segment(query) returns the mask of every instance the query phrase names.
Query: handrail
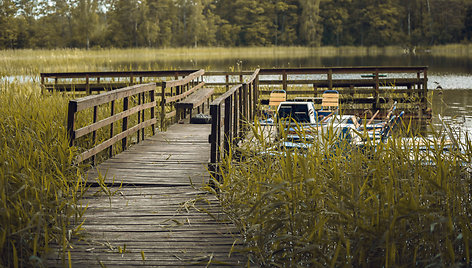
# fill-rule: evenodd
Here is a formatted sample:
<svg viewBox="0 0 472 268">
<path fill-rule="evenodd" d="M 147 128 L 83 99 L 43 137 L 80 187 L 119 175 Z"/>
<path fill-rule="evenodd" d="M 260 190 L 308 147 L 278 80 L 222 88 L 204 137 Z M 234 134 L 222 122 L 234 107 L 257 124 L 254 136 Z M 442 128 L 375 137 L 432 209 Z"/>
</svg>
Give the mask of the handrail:
<svg viewBox="0 0 472 268">
<path fill-rule="evenodd" d="M 233 86 L 230 90 L 221 95 L 210 104 L 210 113 L 212 120 L 211 129 L 211 133 L 209 137 L 209 143 L 211 144 L 209 170 L 216 180 L 220 181 L 219 167 L 218 166 L 224 156 L 229 153 L 231 144 L 236 144 L 237 141 L 243 138 L 247 129 L 246 123 L 253 121 L 256 113 L 259 93 L 258 82 L 259 69 L 257 69 L 245 83 Z M 224 109 L 223 114 L 221 109 Z"/>
<path fill-rule="evenodd" d="M 107 89 L 114 89 L 137 84 L 143 84 L 143 77 L 163 78 L 168 77 L 173 77 L 177 80 L 179 76 L 186 76 L 199 70 L 165 70 L 163 71 L 115 71 L 93 72 L 76 72 L 54 73 L 40 73 L 42 89 L 65 91 L 73 90 L 74 91 L 84 91 L 88 94 L 90 94 L 94 91 L 103 91 Z M 71 84 L 70 81 L 59 83 L 64 79 L 79 79 L 82 83 L 75 82 Z M 109 78 L 122 78 L 126 79 L 126 82 L 109 81 Z M 54 83 L 49 83 L 49 79 L 53 79 Z"/>
<path fill-rule="evenodd" d="M 132 76 L 137 77 L 150 77 L 181 76 L 185 76 L 198 70 L 165 70 L 163 71 L 108 71 L 86 72 L 74 72 L 52 73 L 41 73 L 40 76 L 46 78 L 85 78 L 87 75 L 89 78 L 112 77 L 128 77 Z"/>
<path fill-rule="evenodd" d="M 160 115 L 161 125 L 161 130 L 164 130 L 166 126 L 166 119 L 173 118 L 176 114 L 173 104 L 177 101 L 181 100 L 205 85 L 202 78 L 205 73 L 204 68 L 194 72 L 179 80 L 167 81 L 160 83 L 161 89 L 161 103 L 160 101 L 161 108 Z M 166 105 L 170 106 L 170 112 L 166 112 Z"/>
<path fill-rule="evenodd" d="M 125 150 L 128 145 L 128 137 L 137 132 L 137 142 L 144 140 L 146 127 L 151 127 L 152 134 L 155 134 L 155 125 L 157 121 L 155 117 L 155 108 L 156 104 L 155 97 L 156 83 L 131 86 L 97 95 L 92 95 L 69 101 L 68 113 L 67 130 L 69 138 L 70 146 L 74 145 L 80 137 L 90 134 L 92 134 L 92 148 L 85 148 L 87 149 L 76 157 L 76 162 L 80 163 L 92 157 L 92 162 L 95 163 L 95 156 L 99 153 L 107 149 L 109 150 L 109 156 L 113 156 L 113 145 L 121 140 L 122 144 L 121 150 Z M 93 122 L 76 130 L 77 118 L 77 113 L 91 108 L 93 108 Z M 109 127 L 109 138 L 101 143 L 97 144 L 97 131 Z M 98 121 L 99 106 L 108 105 L 105 109 L 110 109 L 110 115 Z M 117 134 L 114 133 L 114 123 L 118 122 L 121 119 L 121 132 Z M 115 114 L 115 110 L 117 102 L 122 102 L 123 107 L 121 112 Z M 130 107 L 130 98 L 138 99 L 138 103 L 134 107 Z M 130 116 L 137 113 L 137 122 L 132 122 L 129 120 Z M 149 119 L 145 120 L 145 114 L 148 109 L 149 113 Z M 150 94 L 146 99 L 145 93 Z M 131 127 L 128 125 L 136 123 Z"/>
<path fill-rule="evenodd" d="M 180 86 L 184 85 L 201 76 L 205 73 L 204 69 L 201 69 L 197 71 L 190 74 L 182 79 L 178 80 L 168 81 L 161 82 L 166 84 L 164 85 L 167 87 L 173 87 Z"/>
</svg>

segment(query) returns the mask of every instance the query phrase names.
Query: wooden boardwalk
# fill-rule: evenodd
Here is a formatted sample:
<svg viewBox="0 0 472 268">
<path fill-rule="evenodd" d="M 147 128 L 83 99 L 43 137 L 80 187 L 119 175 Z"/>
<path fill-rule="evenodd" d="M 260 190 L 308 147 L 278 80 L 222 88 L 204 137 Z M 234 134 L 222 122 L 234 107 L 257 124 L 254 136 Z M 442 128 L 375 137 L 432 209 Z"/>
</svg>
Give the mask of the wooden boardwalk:
<svg viewBox="0 0 472 268">
<path fill-rule="evenodd" d="M 210 147 L 208 141 L 210 125 L 175 124 L 169 127 L 168 131 L 159 133 L 104 162 L 97 167 L 101 174 L 106 175 L 106 182 L 123 183 L 122 188 L 114 187 L 109 188 L 114 194 L 110 196 L 99 192 L 100 188 L 91 188 L 84 202 L 89 204 L 85 214 L 84 233 L 84 240 L 74 242 L 71 251 L 72 267 L 177 267 L 190 266 L 209 267 L 230 266 L 239 267 L 247 265 L 245 255 L 234 250 L 239 247 L 240 242 L 234 243 L 238 236 L 238 230 L 227 218 L 219 206 L 215 196 L 200 190 L 203 182 L 207 182 L 209 177 L 206 167 L 208 163 Z M 60 254 L 50 254 L 48 267 L 64 267 Z M 96 181 L 97 171 L 89 172 L 89 181 Z"/>
</svg>

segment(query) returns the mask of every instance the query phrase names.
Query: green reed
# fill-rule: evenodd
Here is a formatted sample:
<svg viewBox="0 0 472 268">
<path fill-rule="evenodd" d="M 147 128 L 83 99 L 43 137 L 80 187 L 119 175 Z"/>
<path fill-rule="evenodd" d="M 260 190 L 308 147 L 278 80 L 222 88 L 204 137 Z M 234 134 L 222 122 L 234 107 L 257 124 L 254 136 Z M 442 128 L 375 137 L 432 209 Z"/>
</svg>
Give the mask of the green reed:
<svg viewBox="0 0 472 268">
<path fill-rule="evenodd" d="M 247 250 L 259 266 L 298 267 L 391 267 L 471 265 L 472 224 L 470 220 L 472 211 L 470 165 L 472 157 L 472 145 L 467 137 L 461 142 L 462 150 L 443 151 L 448 142 L 441 131 L 434 130 L 433 139 L 419 138 L 407 142 L 399 136 L 392 137 L 385 143 L 369 140 L 361 148 L 339 140 L 335 135 L 324 134 L 306 150 L 283 150 L 273 153 L 273 143 L 269 137 L 271 133 L 256 122 L 253 126 L 247 147 L 240 148 L 238 160 L 227 156 L 221 167 L 224 182 L 219 185 L 221 202 L 238 224 L 246 241 Z M 305 135 L 303 131 L 299 130 L 301 136 Z"/>
<path fill-rule="evenodd" d="M 69 239 L 80 230 L 80 218 L 84 211 L 81 204 L 81 198 L 86 189 L 84 180 L 78 167 L 72 164 L 77 151 L 69 146 L 65 128 L 66 122 L 67 99 L 58 94 L 42 95 L 38 85 L 2 82 L 0 89 L 0 198 L 1 205 L 0 214 L 0 266 L 11 267 L 44 266 L 44 258 L 52 243 L 60 245 L 65 253 L 69 246 Z"/>
</svg>

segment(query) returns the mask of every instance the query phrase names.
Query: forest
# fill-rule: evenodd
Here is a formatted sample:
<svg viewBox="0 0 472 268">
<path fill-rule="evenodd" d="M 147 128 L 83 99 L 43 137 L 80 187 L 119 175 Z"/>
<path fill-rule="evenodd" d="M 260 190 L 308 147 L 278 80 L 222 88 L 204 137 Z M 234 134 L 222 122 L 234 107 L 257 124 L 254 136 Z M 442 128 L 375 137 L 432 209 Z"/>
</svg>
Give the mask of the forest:
<svg viewBox="0 0 472 268">
<path fill-rule="evenodd" d="M 423 47 L 451 43 L 468 43 L 472 38 L 472 0 L 0 0 L 0 49 L 50 48 L 109 48 L 150 47 L 154 48 L 177 47 L 207 47 L 216 46 L 225 47 L 248 46 L 382 46 Z"/>
</svg>

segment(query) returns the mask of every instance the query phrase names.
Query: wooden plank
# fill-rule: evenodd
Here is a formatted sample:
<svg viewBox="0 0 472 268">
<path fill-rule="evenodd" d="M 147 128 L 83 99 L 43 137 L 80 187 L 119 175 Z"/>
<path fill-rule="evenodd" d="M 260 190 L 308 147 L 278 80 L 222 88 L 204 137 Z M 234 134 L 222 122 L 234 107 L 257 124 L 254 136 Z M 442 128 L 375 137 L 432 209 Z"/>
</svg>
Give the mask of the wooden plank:
<svg viewBox="0 0 472 268">
<path fill-rule="evenodd" d="M 209 177 L 206 167 L 209 157 L 208 135 L 210 131 L 209 125 L 188 125 L 177 124 L 169 127 L 167 131 L 159 133 L 104 162 L 88 173 L 88 181 L 93 181 L 98 173 L 105 174 L 107 178 L 126 176 L 129 183 L 137 183 L 143 180 L 163 186 L 134 186 L 129 184 L 118 187 L 119 183 L 116 179 L 115 187 L 110 187 L 109 191 L 116 191 L 114 195 L 100 194 L 100 187 L 91 187 L 83 200 L 84 206 L 88 204 L 84 222 L 82 240 L 73 242 L 70 249 L 73 267 L 99 267 L 103 264 L 109 267 L 124 267 L 137 266 L 164 267 L 206 266 L 211 258 L 219 263 L 211 266 L 220 266 L 224 263 L 238 267 L 248 262 L 245 254 L 231 251 L 241 247 L 242 239 L 235 241 L 239 236 L 239 231 L 222 211 L 215 196 L 199 190 L 199 186 L 208 181 Z M 56 246 L 53 254 L 48 257 L 47 267 L 63 267 L 60 246 Z M 121 255 L 117 250 L 125 245 L 127 251 Z M 179 186 L 165 187 L 164 185 L 175 181 Z M 141 251 L 145 256 L 145 261 L 142 260 Z M 196 181 L 193 186 L 190 180 Z"/>
<path fill-rule="evenodd" d="M 162 83 L 165 84 L 165 87 L 172 87 L 181 86 L 187 84 L 196 78 L 201 76 L 204 75 L 205 71 L 202 69 L 190 74 L 182 79 L 178 80 L 168 81 Z"/>
<path fill-rule="evenodd" d="M 199 106 L 209 99 L 212 94 L 214 93 L 215 89 L 213 88 L 204 88 L 194 93 L 184 100 L 175 104 L 176 109 L 179 108 L 192 109 Z"/>
<path fill-rule="evenodd" d="M 175 96 L 170 97 L 166 97 L 166 103 L 168 103 L 178 101 L 185 98 L 196 91 L 204 86 L 205 84 L 204 82 L 200 82 L 198 85 L 183 93 Z"/>
<path fill-rule="evenodd" d="M 92 95 L 84 97 L 74 100 L 77 104 L 77 111 L 79 111 L 95 106 L 107 103 L 116 100 L 120 99 L 141 93 L 150 91 L 155 90 L 156 83 L 148 83 L 150 84 L 137 85 L 115 90 L 103 93 L 99 95 Z"/>
<path fill-rule="evenodd" d="M 120 133 L 98 145 L 80 154 L 76 159 L 77 162 L 80 163 L 94 155 L 106 149 L 110 146 L 121 140 L 126 137 L 135 133 L 140 129 L 147 127 L 158 122 L 155 118 L 151 119 L 146 121 L 132 127 Z"/>
<path fill-rule="evenodd" d="M 132 108 L 114 115 L 82 128 L 75 130 L 75 137 L 76 139 L 90 133 L 103 127 L 111 124 L 117 121 L 136 113 L 156 106 L 156 101 L 146 103 Z"/>
</svg>

